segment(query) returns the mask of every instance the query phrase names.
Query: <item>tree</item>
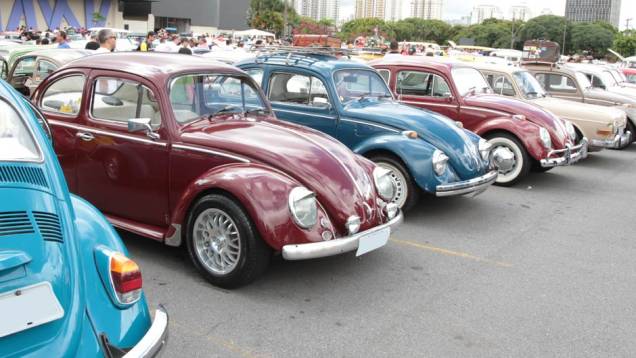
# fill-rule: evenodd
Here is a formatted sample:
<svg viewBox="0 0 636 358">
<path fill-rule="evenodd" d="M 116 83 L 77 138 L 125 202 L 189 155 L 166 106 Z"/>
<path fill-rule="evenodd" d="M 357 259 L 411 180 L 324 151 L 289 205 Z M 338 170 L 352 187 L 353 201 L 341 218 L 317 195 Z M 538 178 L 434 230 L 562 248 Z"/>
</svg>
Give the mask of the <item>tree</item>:
<svg viewBox="0 0 636 358">
<path fill-rule="evenodd" d="M 339 35 L 342 40 L 353 40 L 359 36 L 371 36 L 375 35 L 375 31 L 377 28 L 379 35 L 385 38 L 395 38 L 395 33 L 391 23 L 387 23 L 381 19 L 375 18 L 361 18 L 352 20 L 342 25 L 340 34 Z"/>
<path fill-rule="evenodd" d="M 529 20 L 523 27 L 520 33 L 520 40 L 522 41 L 538 39 L 548 40 L 557 42 L 563 45 L 564 30 L 566 35 L 565 44 L 566 48 L 569 48 L 570 38 L 570 33 L 571 25 L 564 17 L 551 15 L 543 15 Z"/>
<path fill-rule="evenodd" d="M 633 56 L 636 55 L 636 32 L 628 30 L 618 34 L 614 40 L 612 49 L 620 54 L 625 57 Z"/>
<path fill-rule="evenodd" d="M 93 12 L 92 15 L 92 21 L 95 26 L 96 26 L 103 21 L 107 19 L 99 12 Z"/>
<path fill-rule="evenodd" d="M 611 29 L 599 23 L 582 22 L 573 24 L 571 31 L 571 37 L 570 48 L 574 51 L 580 53 L 584 51 L 589 51 L 594 57 L 602 57 L 607 53 L 607 49 L 612 46 L 614 38 L 614 34 Z"/>
<path fill-rule="evenodd" d="M 285 3 L 281 0 L 251 0 L 249 9 L 248 10 L 248 24 L 250 27 L 273 32 L 280 36 L 284 31 L 284 18 L 283 14 L 285 10 Z M 292 6 L 287 5 L 288 23 L 292 25 L 297 24 L 299 20 L 298 16 Z"/>
<path fill-rule="evenodd" d="M 492 18 L 484 21 L 480 24 L 477 24 L 462 28 L 454 37 L 454 39 L 457 43 L 461 38 L 470 38 L 475 41 L 475 45 L 480 46 L 498 48 L 509 48 L 511 43 L 512 33 L 512 21 L 500 20 Z M 519 28 L 521 26 L 521 22 L 515 21 L 515 28 Z"/>
</svg>

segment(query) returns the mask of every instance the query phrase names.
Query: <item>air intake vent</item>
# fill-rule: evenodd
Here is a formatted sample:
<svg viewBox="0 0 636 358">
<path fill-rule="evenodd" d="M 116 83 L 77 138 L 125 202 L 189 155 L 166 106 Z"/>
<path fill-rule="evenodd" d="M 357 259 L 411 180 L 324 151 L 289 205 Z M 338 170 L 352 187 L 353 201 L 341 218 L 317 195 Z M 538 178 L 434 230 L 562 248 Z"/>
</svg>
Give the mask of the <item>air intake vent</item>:
<svg viewBox="0 0 636 358">
<path fill-rule="evenodd" d="M 0 168 L 0 183 L 24 183 L 36 186 L 49 187 L 42 169 L 38 168 L 23 166 L 2 165 Z"/>
<path fill-rule="evenodd" d="M 27 213 L 23 211 L 18 212 L 0 212 L 0 236 L 16 235 L 21 234 L 27 234 L 34 233 L 33 227 Z"/>
<path fill-rule="evenodd" d="M 34 210 L 33 215 L 34 217 L 41 235 L 44 240 L 53 241 L 63 242 L 63 238 L 60 225 L 58 216 L 54 214 L 42 212 L 35 212 Z"/>
</svg>

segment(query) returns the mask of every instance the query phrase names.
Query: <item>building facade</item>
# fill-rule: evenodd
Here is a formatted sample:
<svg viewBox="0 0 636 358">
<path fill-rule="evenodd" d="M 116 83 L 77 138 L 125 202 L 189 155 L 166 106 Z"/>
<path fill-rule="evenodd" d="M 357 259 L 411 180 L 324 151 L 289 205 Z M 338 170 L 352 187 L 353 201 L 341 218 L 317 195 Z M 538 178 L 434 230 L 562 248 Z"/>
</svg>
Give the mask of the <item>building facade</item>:
<svg viewBox="0 0 636 358">
<path fill-rule="evenodd" d="M 610 23 L 616 27 L 619 27 L 620 16 L 621 0 L 566 0 L 566 4 L 565 15 L 568 20 L 575 22 L 581 22 L 604 21 Z"/>
<path fill-rule="evenodd" d="M 481 24 L 484 20 L 492 18 L 501 19 L 504 17 L 499 7 L 492 5 L 479 5 L 474 7 L 471 13 L 471 19 L 470 24 Z"/>
<path fill-rule="evenodd" d="M 355 9 L 355 18 L 377 18 L 384 19 L 386 6 L 385 0 L 356 0 Z"/>
<path fill-rule="evenodd" d="M 403 0 L 386 0 L 385 17 L 385 21 L 397 21 L 403 19 L 402 12 L 402 6 Z"/>
<path fill-rule="evenodd" d="M 317 21 L 324 19 L 329 19 L 334 21 L 334 23 L 338 23 L 339 17 L 339 0 L 294 0 L 293 3 L 294 8 L 299 15 L 311 18 Z"/>
<path fill-rule="evenodd" d="M 410 17 L 413 17 L 425 19 L 432 19 L 441 20 L 443 11 L 443 0 L 411 0 L 411 6 Z"/>
<path fill-rule="evenodd" d="M 533 16 L 532 17 L 532 12 L 529 6 L 525 5 L 515 5 L 510 7 L 510 19 L 515 20 L 519 20 L 526 21 L 530 20 Z"/>
</svg>

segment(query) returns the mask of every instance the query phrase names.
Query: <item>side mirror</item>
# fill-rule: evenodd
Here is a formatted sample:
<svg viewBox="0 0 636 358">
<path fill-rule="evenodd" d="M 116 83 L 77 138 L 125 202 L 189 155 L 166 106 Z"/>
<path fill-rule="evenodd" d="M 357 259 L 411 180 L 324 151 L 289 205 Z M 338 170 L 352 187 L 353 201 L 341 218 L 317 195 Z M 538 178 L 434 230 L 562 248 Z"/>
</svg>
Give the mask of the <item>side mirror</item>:
<svg viewBox="0 0 636 358">
<path fill-rule="evenodd" d="M 160 138 L 159 134 L 154 132 L 151 126 L 151 118 L 134 118 L 128 120 L 128 131 L 132 133 L 141 132 L 145 132 L 148 137 L 155 140 Z"/>
</svg>

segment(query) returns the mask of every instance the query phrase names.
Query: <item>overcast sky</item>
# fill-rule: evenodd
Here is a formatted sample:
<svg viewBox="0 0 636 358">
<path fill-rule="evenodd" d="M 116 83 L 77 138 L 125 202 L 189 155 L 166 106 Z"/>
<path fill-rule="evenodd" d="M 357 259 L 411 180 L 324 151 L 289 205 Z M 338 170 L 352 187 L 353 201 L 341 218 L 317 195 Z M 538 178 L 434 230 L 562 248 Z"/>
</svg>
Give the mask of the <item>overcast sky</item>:
<svg viewBox="0 0 636 358">
<path fill-rule="evenodd" d="M 469 15 L 474 5 L 486 4 L 499 6 L 506 16 L 509 16 L 509 8 L 511 5 L 524 4 L 529 4 L 533 14 L 540 14 L 543 8 L 550 8 L 555 15 L 563 15 L 565 10 L 565 0 L 536 0 L 528 1 L 490 0 L 445 0 L 443 19 L 459 19 L 463 16 Z M 621 19 L 620 26 L 622 30 L 625 26 L 625 19 L 630 18 L 635 18 L 630 24 L 631 29 L 636 26 L 636 0 L 622 0 Z M 340 0 L 341 4 L 341 9 L 340 14 L 352 14 L 354 11 L 355 0 Z M 409 6 L 411 0 L 402 0 L 404 9 Z"/>
</svg>

